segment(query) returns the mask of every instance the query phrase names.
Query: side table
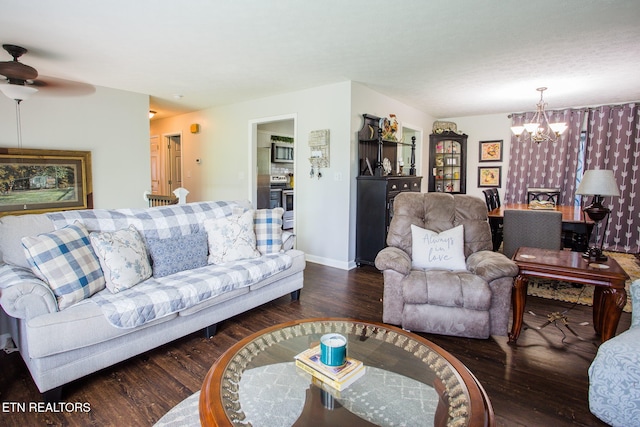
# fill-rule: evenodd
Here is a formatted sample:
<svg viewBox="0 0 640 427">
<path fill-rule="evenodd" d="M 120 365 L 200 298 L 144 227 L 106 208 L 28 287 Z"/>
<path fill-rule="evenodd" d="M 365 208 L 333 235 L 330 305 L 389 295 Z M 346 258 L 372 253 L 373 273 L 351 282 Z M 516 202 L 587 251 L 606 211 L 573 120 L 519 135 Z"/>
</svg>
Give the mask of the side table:
<svg viewBox="0 0 640 427">
<path fill-rule="evenodd" d="M 535 277 L 572 282 L 595 286 L 593 301 L 593 323 L 595 331 L 599 333 L 602 343 L 615 335 L 620 316 L 627 300 L 627 294 L 625 288 L 625 281 L 630 277 L 611 256 L 606 262 L 590 262 L 582 257 L 581 253 L 570 251 L 522 247 L 517 250 L 512 258 L 519 267 L 519 273 L 514 282 L 512 297 L 513 323 L 509 338 L 509 343 L 515 343 L 519 337 L 522 325 L 524 309 L 526 301 L 528 277 Z"/>
</svg>

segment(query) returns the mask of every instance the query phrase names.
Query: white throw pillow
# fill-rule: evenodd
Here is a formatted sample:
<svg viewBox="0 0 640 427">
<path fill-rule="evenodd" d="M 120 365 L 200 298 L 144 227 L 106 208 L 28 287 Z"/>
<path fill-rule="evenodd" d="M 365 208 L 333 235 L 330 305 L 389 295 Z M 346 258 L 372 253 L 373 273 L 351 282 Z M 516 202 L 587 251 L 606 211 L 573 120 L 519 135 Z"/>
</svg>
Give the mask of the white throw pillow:
<svg viewBox="0 0 640 427">
<path fill-rule="evenodd" d="M 462 225 L 453 228 L 439 233 L 413 225 L 411 225 L 412 239 L 412 268 L 423 269 L 460 270 L 466 270 L 466 262 L 464 252 L 464 230 Z"/>
<path fill-rule="evenodd" d="M 106 286 L 113 294 L 129 288 L 149 278 L 152 272 L 144 242 L 134 226 L 130 225 L 127 229 L 123 229 L 111 232 L 93 232 L 89 235 L 93 249 L 97 255 L 106 280 Z"/>
<path fill-rule="evenodd" d="M 256 237 L 254 229 L 254 210 L 249 210 L 240 215 L 234 215 L 222 218 L 204 220 L 204 227 L 208 235 L 209 255 L 208 262 L 211 264 L 220 264 L 241 259 L 254 258 L 262 256 L 256 248 Z"/>
</svg>

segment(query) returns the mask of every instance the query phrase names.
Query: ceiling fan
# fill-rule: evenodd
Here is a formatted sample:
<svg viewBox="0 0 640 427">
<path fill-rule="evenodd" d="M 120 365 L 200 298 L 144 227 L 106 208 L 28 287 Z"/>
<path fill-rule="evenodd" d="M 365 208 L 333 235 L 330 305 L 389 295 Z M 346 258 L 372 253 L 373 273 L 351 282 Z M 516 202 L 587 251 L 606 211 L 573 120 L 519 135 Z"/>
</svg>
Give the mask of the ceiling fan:
<svg viewBox="0 0 640 427">
<path fill-rule="evenodd" d="M 10 61 L 0 61 L 0 75 L 5 77 L 6 83 L 0 85 L 0 90 L 8 97 L 17 101 L 21 101 L 41 89 L 50 95 L 63 96 L 77 96 L 89 94 L 95 92 L 95 88 L 92 85 L 58 78 L 41 76 L 36 80 L 39 75 L 38 71 L 34 68 L 19 61 L 20 57 L 29 51 L 25 48 L 11 44 L 3 44 L 2 46 L 14 59 Z"/>
</svg>

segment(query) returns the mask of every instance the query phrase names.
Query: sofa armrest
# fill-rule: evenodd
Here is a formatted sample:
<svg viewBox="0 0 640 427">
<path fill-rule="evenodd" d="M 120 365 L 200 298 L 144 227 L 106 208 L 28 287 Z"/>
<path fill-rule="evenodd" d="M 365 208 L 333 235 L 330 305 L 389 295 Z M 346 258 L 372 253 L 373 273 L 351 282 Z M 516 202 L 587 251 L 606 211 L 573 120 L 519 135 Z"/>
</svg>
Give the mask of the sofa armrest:
<svg viewBox="0 0 640 427">
<path fill-rule="evenodd" d="M 515 277 L 518 273 L 519 269 L 516 263 L 501 253 L 484 250 L 473 253 L 466 259 L 467 268 L 470 272 L 479 276 L 488 282 L 504 277 Z"/>
<path fill-rule="evenodd" d="M 29 319 L 34 318 L 43 314 L 50 313 L 58 311 L 57 300 L 48 285 L 36 277 L 30 270 L 15 266 L 5 265 L 0 268 L 0 304 L 6 313 L 14 318 Z"/>
<path fill-rule="evenodd" d="M 411 258 L 407 253 L 396 247 L 386 247 L 377 254 L 375 261 L 376 268 L 380 270 L 393 270 L 405 276 L 410 273 L 412 264 Z"/>
</svg>

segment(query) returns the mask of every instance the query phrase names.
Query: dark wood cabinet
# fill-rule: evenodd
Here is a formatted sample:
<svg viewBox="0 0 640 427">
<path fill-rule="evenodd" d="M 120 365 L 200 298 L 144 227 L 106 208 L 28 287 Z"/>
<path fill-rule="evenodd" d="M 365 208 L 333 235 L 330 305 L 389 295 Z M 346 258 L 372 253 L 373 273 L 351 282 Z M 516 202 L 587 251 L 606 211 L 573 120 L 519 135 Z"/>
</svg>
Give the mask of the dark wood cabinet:
<svg viewBox="0 0 640 427">
<path fill-rule="evenodd" d="M 443 192 L 457 194 L 466 194 L 466 157 L 467 135 L 449 131 L 444 132 L 430 135 L 430 156 L 429 181 L 428 188 L 429 192 Z"/>
<path fill-rule="evenodd" d="M 358 136 L 359 175 L 357 178 L 356 255 L 355 261 L 358 266 L 362 264 L 374 265 L 375 258 L 378 252 L 386 246 L 387 231 L 393 215 L 393 199 L 399 192 L 412 191 L 420 192 L 422 177 L 415 175 L 415 138 L 409 143 L 388 140 L 382 139 L 381 121 L 379 117 L 365 114 L 363 126 Z M 411 146 L 411 160 L 408 166 L 409 175 L 399 175 L 398 158 L 398 151 L 405 145 Z"/>
<path fill-rule="evenodd" d="M 422 177 L 412 176 L 386 176 L 382 177 L 368 176 L 359 176 L 357 180 L 357 207 L 356 230 L 356 265 L 364 264 L 373 265 L 378 252 L 386 246 L 387 231 L 393 215 L 393 198 L 401 192 L 408 191 L 420 192 Z"/>
</svg>

